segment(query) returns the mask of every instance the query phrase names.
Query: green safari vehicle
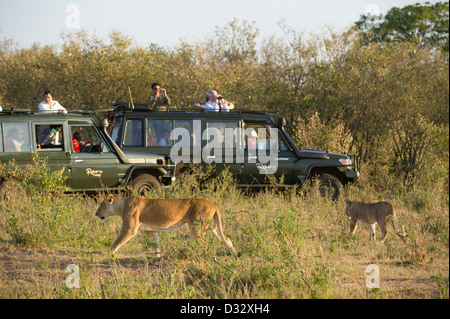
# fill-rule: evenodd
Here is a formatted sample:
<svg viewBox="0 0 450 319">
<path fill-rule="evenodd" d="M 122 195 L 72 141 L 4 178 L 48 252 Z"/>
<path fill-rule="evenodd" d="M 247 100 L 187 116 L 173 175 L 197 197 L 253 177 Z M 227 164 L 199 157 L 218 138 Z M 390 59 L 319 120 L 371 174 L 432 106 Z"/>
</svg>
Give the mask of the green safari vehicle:
<svg viewBox="0 0 450 319">
<path fill-rule="evenodd" d="M 286 121 L 282 118 L 274 119 L 275 114 L 262 111 L 236 110 L 224 111 L 209 111 L 194 109 L 182 109 L 150 110 L 147 105 L 136 104 L 131 107 L 124 103 L 115 103 L 111 115 L 113 121 L 110 133 L 111 137 L 124 152 L 138 152 L 150 155 L 157 154 L 170 157 L 171 161 L 185 168 L 195 162 L 205 168 L 212 168 L 216 173 L 226 168 L 234 175 L 237 187 L 254 188 L 271 187 L 275 185 L 283 187 L 301 186 L 310 181 L 315 180 L 321 194 L 337 201 L 344 185 L 358 179 L 359 175 L 357 154 L 346 155 L 317 150 L 299 149 L 285 130 Z"/>
<path fill-rule="evenodd" d="M 116 191 L 130 188 L 142 195 L 152 188 L 159 188 L 171 185 L 174 177 L 175 165 L 169 163 L 169 159 L 165 156 L 122 151 L 112 140 L 107 132 L 108 121 L 104 118 L 98 126 L 88 112 L 61 113 L 36 112 L 26 109 L 0 110 L 0 163 L 5 167 L 12 159 L 20 168 L 33 163 L 33 158 L 37 153 L 39 160 L 45 160 L 51 171 L 64 169 L 67 187 L 70 192 L 96 192 L 100 190 Z M 0 197 L 5 198 L 8 186 L 13 181 L 0 178 Z"/>
</svg>

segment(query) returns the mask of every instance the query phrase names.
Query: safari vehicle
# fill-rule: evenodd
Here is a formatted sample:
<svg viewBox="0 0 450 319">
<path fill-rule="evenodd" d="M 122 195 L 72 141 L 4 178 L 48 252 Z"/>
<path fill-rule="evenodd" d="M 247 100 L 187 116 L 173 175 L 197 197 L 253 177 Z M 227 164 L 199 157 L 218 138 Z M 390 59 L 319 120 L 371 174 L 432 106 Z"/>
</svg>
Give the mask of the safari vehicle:
<svg viewBox="0 0 450 319">
<path fill-rule="evenodd" d="M 286 121 L 281 117 L 276 123 L 273 118 L 276 114 L 259 111 L 233 110 L 228 112 L 221 112 L 187 109 L 183 110 L 169 109 L 162 111 L 153 111 L 142 105 L 131 107 L 125 104 L 115 103 L 112 116 L 113 122 L 110 132 L 111 137 L 122 150 L 167 156 L 178 165 L 188 168 L 191 163 L 198 163 L 204 167 L 212 165 L 214 171 L 219 171 L 227 167 L 236 178 L 237 185 L 243 187 L 269 187 L 275 184 L 279 186 L 281 181 L 283 186 L 303 185 L 308 181 L 315 180 L 318 188 L 322 194 L 328 194 L 334 201 L 338 198 L 344 184 L 355 181 L 359 176 L 356 154 L 348 155 L 331 153 L 327 151 L 299 149 L 285 131 Z M 256 139 L 256 144 L 252 143 L 252 139 Z M 184 155 L 179 154 L 184 151 Z"/>
<path fill-rule="evenodd" d="M 113 191 L 125 189 L 129 187 L 142 194 L 152 188 L 160 188 L 164 185 L 171 185 L 175 166 L 168 163 L 168 159 L 160 155 L 124 152 L 113 142 L 106 131 L 109 122 L 104 118 L 98 126 L 89 114 L 73 113 L 62 114 L 58 113 L 36 112 L 27 109 L 21 110 L 0 110 L 0 161 L 2 165 L 7 165 L 12 159 L 20 168 L 33 163 L 33 158 L 37 153 L 39 160 L 45 160 L 51 171 L 64 169 L 68 189 L 73 192 L 94 192 L 105 189 Z M 0 178 L 0 197 L 5 195 L 5 190 L 8 184 L 15 180 L 4 180 Z"/>
</svg>

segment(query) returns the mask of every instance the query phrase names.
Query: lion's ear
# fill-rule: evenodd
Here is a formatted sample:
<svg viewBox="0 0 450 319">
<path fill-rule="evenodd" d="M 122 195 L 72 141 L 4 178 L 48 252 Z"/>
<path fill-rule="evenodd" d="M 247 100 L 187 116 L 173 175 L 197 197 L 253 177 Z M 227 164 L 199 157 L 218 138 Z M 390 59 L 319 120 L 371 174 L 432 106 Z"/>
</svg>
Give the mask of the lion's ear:
<svg viewBox="0 0 450 319">
<path fill-rule="evenodd" d="M 114 195 L 110 194 L 106 197 L 105 201 L 106 200 L 109 204 L 112 204 L 115 198 L 114 199 Z"/>
</svg>

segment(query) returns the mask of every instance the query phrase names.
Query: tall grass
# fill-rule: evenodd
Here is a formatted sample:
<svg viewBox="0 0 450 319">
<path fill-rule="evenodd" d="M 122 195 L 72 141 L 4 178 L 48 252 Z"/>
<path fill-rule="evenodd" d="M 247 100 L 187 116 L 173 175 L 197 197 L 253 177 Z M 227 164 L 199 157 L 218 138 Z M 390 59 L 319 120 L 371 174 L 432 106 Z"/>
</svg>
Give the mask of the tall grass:
<svg viewBox="0 0 450 319">
<path fill-rule="evenodd" d="M 296 189 L 281 191 L 272 189 L 253 193 L 237 189 L 230 174 L 226 171 L 214 180 L 196 171 L 180 179 L 172 190 L 167 189 L 148 195 L 153 198 L 197 197 L 207 199 L 218 205 L 222 213 L 225 233 L 243 255 L 236 259 L 209 233 L 204 243 L 191 240 L 187 228 L 159 233 L 163 254 L 162 258 L 154 258 L 154 242 L 143 232 L 125 244 L 113 257 L 108 251 L 119 232 L 121 225 L 120 218 L 112 217 L 102 224 L 93 216 L 101 198 L 78 195 L 69 195 L 57 192 L 49 196 L 40 196 L 40 186 L 17 195 L 7 202 L 0 202 L 0 251 L 13 248 L 36 255 L 36 260 L 20 273 L 21 280 L 14 276 L 21 267 L 0 273 L 0 297 L 5 298 L 251 298 L 442 298 L 448 298 L 448 236 L 449 224 L 448 191 L 437 188 L 434 192 L 419 188 L 409 190 L 377 192 L 373 184 L 363 182 L 347 187 L 343 197 L 336 204 L 313 192 L 300 192 Z M 397 237 L 391 228 L 385 244 L 369 242 L 368 227 L 362 224 L 355 235 L 348 234 L 349 222 L 344 215 L 346 198 L 372 200 L 389 199 L 397 208 L 399 223 L 404 226 L 409 235 L 408 241 L 404 242 Z M 366 266 L 373 263 L 379 265 L 381 274 L 381 287 L 376 290 L 365 288 Z M 71 289 L 64 284 L 67 275 L 64 271 L 67 264 L 77 264 L 80 270 L 80 287 Z"/>
</svg>

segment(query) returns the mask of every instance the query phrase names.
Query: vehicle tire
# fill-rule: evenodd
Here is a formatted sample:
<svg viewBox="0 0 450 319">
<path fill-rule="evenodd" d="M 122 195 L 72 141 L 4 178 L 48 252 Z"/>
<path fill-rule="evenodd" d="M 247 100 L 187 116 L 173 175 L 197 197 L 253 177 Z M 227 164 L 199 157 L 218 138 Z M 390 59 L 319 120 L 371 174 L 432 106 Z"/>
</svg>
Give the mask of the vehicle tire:
<svg viewBox="0 0 450 319">
<path fill-rule="evenodd" d="M 3 181 L 0 185 L 0 201 L 7 201 L 11 200 L 12 197 L 18 194 L 21 190 L 19 181 L 13 178 L 9 179 L 7 179 Z"/>
<path fill-rule="evenodd" d="M 155 176 L 148 174 L 141 174 L 133 178 L 133 179 L 130 184 L 131 189 L 135 192 L 140 196 L 144 196 L 150 192 L 151 190 L 155 189 L 159 191 L 161 188 L 161 184 L 160 184 Z"/>
<path fill-rule="evenodd" d="M 316 186 L 321 196 L 326 197 L 332 200 L 333 201 L 337 201 L 339 198 L 343 188 L 342 184 L 338 178 L 332 175 L 328 174 L 319 174 L 316 178 Z"/>
</svg>

